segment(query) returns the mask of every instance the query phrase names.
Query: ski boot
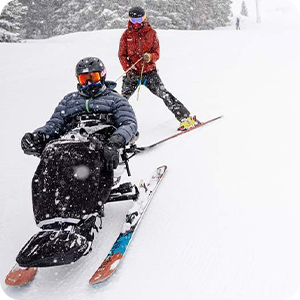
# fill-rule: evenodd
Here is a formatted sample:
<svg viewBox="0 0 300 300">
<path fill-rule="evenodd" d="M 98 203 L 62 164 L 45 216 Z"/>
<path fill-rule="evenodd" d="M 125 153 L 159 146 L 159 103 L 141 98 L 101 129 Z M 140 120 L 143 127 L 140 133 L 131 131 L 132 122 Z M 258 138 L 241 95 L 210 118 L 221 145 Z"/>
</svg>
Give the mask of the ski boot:
<svg viewBox="0 0 300 300">
<path fill-rule="evenodd" d="M 182 119 L 180 125 L 178 129 L 178 131 L 183 131 L 188 130 L 199 125 L 200 124 L 201 124 L 196 118 L 196 116 L 189 116 L 189 117 Z"/>
<path fill-rule="evenodd" d="M 78 224 L 64 223 L 57 223 L 45 226 L 48 227 L 34 235 L 20 251 L 16 259 L 17 263 L 22 267 L 46 267 L 63 265 L 73 263 L 83 256 L 88 254 L 91 250 L 92 243 L 94 239 L 93 229 L 99 230 L 95 224 L 99 213 L 94 214 L 85 219 L 81 220 Z"/>
</svg>

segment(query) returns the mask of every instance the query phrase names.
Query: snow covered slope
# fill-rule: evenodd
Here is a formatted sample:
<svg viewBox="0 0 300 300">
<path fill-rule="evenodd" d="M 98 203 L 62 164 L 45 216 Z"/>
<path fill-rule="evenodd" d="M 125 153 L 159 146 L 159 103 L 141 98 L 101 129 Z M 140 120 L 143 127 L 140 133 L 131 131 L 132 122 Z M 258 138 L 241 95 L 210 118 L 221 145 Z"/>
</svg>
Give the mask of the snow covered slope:
<svg viewBox="0 0 300 300">
<path fill-rule="evenodd" d="M 298 180 L 300 165 L 299 111 L 300 107 L 299 71 L 300 63 L 299 16 L 293 10 L 283 14 L 276 14 L 276 23 L 266 21 L 258 25 L 251 19 L 244 19 L 241 32 L 230 27 L 225 30 L 185 32 L 181 31 L 159 31 L 161 46 L 161 58 L 158 64 L 160 74 L 167 88 L 183 102 L 201 121 L 223 114 L 223 119 L 167 143 L 150 152 L 133 158 L 131 162 L 132 181 L 137 182 L 139 178 L 147 178 L 156 166 L 168 164 L 168 172 L 157 192 L 120 267 L 110 280 L 95 287 L 89 286 L 87 281 L 109 250 L 121 227 L 130 203 L 111 204 L 107 206 L 103 229 L 95 240 L 93 252 L 73 265 L 40 270 L 32 284 L 20 289 L 7 288 L 2 281 L 13 265 L 17 253 L 31 235 L 37 231 L 31 209 L 30 181 L 38 162 L 37 158 L 24 155 L 20 148 L 20 140 L 24 133 L 44 124 L 61 98 L 77 87 L 73 69 L 80 58 L 91 55 L 99 56 L 107 66 L 109 79 L 117 79 L 122 72 L 117 56 L 118 44 L 122 30 L 77 33 L 39 41 L 30 41 L 20 44 L 0 44 L 1 81 L 0 122 L 1 171 L 0 250 L 0 274 L 2 288 L 11 298 L 36 300 L 155 299 L 254 300 L 281 300 L 292 296 L 299 287 L 300 279 L 300 210 Z M 134 94 L 130 101 L 134 108 L 139 122 L 140 138 L 137 145 L 146 145 L 175 132 L 178 124 L 161 100 L 142 87 L 139 101 Z"/>
</svg>

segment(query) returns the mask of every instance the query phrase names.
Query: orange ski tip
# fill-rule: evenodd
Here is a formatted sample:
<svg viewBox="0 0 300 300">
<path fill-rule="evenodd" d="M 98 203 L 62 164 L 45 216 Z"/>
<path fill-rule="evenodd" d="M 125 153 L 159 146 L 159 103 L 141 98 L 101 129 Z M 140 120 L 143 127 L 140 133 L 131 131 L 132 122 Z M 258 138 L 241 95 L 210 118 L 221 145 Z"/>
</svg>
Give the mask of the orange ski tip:
<svg viewBox="0 0 300 300">
<path fill-rule="evenodd" d="M 5 283 L 10 286 L 20 286 L 25 285 L 31 281 L 32 281 L 35 276 L 36 272 L 37 272 L 37 268 L 23 268 L 17 265 L 8 273 L 8 274 L 5 279 Z"/>
</svg>

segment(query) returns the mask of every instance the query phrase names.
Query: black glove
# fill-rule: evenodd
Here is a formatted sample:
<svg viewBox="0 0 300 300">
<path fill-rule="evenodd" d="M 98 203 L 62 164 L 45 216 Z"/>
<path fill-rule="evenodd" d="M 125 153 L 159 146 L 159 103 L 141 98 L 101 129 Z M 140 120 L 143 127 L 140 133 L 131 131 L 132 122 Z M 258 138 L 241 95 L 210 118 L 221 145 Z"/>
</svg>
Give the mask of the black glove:
<svg viewBox="0 0 300 300">
<path fill-rule="evenodd" d="M 137 81 L 139 76 L 134 69 L 129 70 L 126 74 L 126 75 L 129 80 L 129 81 L 134 82 L 136 82 Z"/>
<path fill-rule="evenodd" d="M 47 138 L 45 134 L 41 132 L 37 132 L 33 133 L 26 133 L 23 137 L 21 141 L 21 146 L 25 154 L 39 156 L 42 152 L 47 142 Z"/>
<path fill-rule="evenodd" d="M 108 141 L 103 147 L 103 154 L 105 161 L 107 170 L 108 169 L 115 169 L 118 167 L 119 161 L 119 149 L 125 146 L 125 141 L 124 137 L 118 134 L 111 136 Z"/>
</svg>

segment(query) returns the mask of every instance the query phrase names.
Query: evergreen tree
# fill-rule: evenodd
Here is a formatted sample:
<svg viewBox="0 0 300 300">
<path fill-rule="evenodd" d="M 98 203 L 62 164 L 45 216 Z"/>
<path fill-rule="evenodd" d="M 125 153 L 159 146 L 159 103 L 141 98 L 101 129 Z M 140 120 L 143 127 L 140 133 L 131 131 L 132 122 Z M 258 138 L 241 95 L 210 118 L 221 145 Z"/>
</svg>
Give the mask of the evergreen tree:
<svg viewBox="0 0 300 300">
<path fill-rule="evenodd" d="M 98 24 L 97 29 L 102 29 L 100 28 L 108 29 L 119 28 L 123 28 L 127 26 L 128 18 L 128 14 L 127 7 L 121 4 L 114 2 L 109 1 L 105 1 L 101 10 L 101 14 L 100 12 L 97 17 L 98 21 Z"/>
<path fill-rule="evenodd" d="M 1 14 L 0 19 L 0 42 L 17 42 L 20 40 L 19 36 L 22 32 L 21 27 L 22 18 L 27 12 L 27 8 L 22 5 L 18 0 L 14 0 L 5 6 Z"/>
<path fill-rule="evenodd" d="M 232 16 L 231 10 L 231 6 L 232 2 L 230 1 L 218 0 L 214 0 L 214 16 L 213 18 L 215 27 L 219 27 L 226 26 L 230 21 L 229 17 Z"/>
<path fill-rule="evenodd" d="M 189 11 L 188 15 L 190 16 L 190 20 L 189 24 L 188 29 L 197 30 L 201 30 L 214 29 L 215 27 L 226 26 L 229 22 L 229 17 L 231 14 L 231 4 L 232 4 L 231 0 L 203 0 L 199 1 L 189 0 L 187 2 Z"/>
<path fill-rule="evenodd" d="M 117 3 L 108 1 L 91 0 L 87 2 L 75 0 L 69 0 L 60 7 L 60 8 L 56 10 L 57 18 L 57 25 L 54 30 L 55 34 L 64 34 L 72 32 L 81 31 L 88 31 L 104 29 L 115 28 L 121 28 L 125 26 L 127 22 L 124 17 L 120 17 L 124 14 L 125 10 L 122 6 Z"/>
<path fill-rule="evenodd" d="M 231 0 L 142 0 L 91 0 L 87 1 L 77 0 L 14 0 L 7 5 L 12 7 L 11 3 L 16 2 L 22 3 L 22 8 L 26 7 L 28 11 L 25 15 L 22 15 L 20 23 L 23 30 L 18 29 L 22 38 L 44 38 L 73 32 L 99 30 L 101 29 L 126 28 L 128 21 L 128 11 L 130 7 L 137 6 L 142 6 L 145 10 L 150 23 L 155 29 L 166 29 L 197 30 L 213 29 L 219 26 L 225 26 L 229 23 Z M 15 19 L 11 25 L 19 23 Z"/>
<path fill-rule="evenodd" d="M 31 1 L 27 1 L 28 7 L 28 12 L 24 21 L 24 25 L 26 28 L 26 38 L 47 38 L 54 35 L 53 29 L 54 30 L 56 19 L 56 11 L 61 5 L 62 1 L 58 0 L 33 0 Z"/>
<path fill-rule="evenodd" d="M 71 33 L 72 32 L 83 31 L 82 26 L 82 21 L 84 14 L 84 8 L 87 2 L 75 0 L 64 0 L 62 4 L 57 8 L 55 12 L 56 24 L 53 29 L 53 33 L 56 35 Z"/>
<path fill-rule="evenodd" d="M 245 1 L 242 2 L 241 15 L 249 17 L 248 16 L 248 11 L 246 6 Z"/>
<path fill-rule="evenodd" d="M 176 29 L 177 27 L 175 23 L 176 13 L 172 12 L 174 11 L 174 6 L 172 9 L 172 6 L 168 0 L 152 1 L 154 0 L 145 0 L 145 5 L 143 6 L 146 12 L 149 22 L 153 27 L 163 29 Z"/>
</svg>

